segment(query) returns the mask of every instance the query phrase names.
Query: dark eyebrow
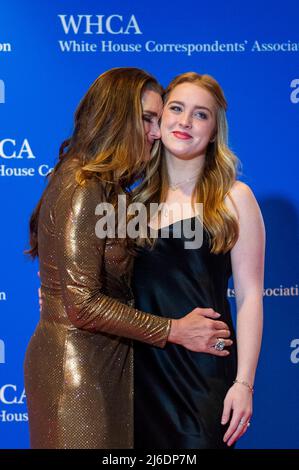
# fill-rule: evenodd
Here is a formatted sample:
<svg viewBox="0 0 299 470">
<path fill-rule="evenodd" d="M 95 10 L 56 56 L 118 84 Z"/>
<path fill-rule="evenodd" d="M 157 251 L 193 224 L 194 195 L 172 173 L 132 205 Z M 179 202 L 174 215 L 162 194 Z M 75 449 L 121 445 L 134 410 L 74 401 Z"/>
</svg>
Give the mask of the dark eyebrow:
<svg viewBox="0 0 299 470">
<path fill-rule="evenodd" d="M 207 111 L 212 115 L 212 111 L 208 108 L 204 106 L 196 105 L 193 107 L 196 109 L 203 109 Z M 174 104 L 174 103 L 184 106 L 184 103 L 180 101 L 175 101 L 177 100 L 168 102 L 168 106 L 170 104 Z"/>
<path fill-rule="evenodd" d="M 152 116 L 157 117 L 158 115 L 157 113 L 149 110 L 143 110 L 143 114 L 148 114 Z"/>
</svg>

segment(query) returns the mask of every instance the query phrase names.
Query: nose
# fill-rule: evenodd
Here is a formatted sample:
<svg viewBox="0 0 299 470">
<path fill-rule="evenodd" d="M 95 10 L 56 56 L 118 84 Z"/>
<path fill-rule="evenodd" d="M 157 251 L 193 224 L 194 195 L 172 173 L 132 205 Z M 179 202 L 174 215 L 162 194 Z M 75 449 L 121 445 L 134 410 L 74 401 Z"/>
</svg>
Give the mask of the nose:
<svg viewBox="0 0 299 470">
<path fill-rule="evenodd" d="M 160 127 L 158 122 L 153 122 L 151 127 L 150 134 L 151 137 L 156 140 L 161 138 L 161 134 Z"/>
<path fill-rule="evenodd" d="M 190 128 L 192 127 L 192 123 L 191 118 L 189 114 L 185 112 L 186 113 L 181 113 L 179 119 L 179 125 L 184 128 Z"/>
</svg>

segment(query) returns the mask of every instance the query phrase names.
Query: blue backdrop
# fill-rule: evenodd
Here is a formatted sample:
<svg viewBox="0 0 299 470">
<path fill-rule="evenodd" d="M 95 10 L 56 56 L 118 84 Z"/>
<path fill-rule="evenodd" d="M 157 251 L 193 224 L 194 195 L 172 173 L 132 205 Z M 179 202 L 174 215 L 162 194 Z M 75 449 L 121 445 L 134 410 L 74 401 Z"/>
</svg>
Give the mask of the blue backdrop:
<svg viewBox="0 0 299 470">
<path fill-rule="evenodd" d="M 262 348 L 255 386 L 255 405 L 252 426 L 238 444 L 238 448 L 299 448 L 299 397 L 298 236 L 298 168 L 299 62 L 298 1 L 277 2 L 257 0 L 242 2 L 216 0 L 210 2 L 167 0 L 132 0 L 126 3 L 120 0 L 99 1 L 55 0 L 46 3 L 39 0 L 0 0 L 0 195 L 1 199 L 0 332 L 0 448 L 27 448 L 29 444 L 26 399 L 23 389 L 23 359 L 26 346 L 39 318 L 37 264 L 26 259 L 22 252 L 28 245 L 28 218 L 45 186 L 45 174 L 55 163 L 60 142 L 70 135 L 75 107 L 94 79 L 108 68 L 119 66 L 135 66 L 144 68 L 153 74 L 165 85 L 177 74 L 191 70 L 214 75 L 224 89 L 229 104 L 230 144 L 243 163 L 242 179 L 253 188 L 262 210 L 267 228 L 267 246 L 265 288 L 265 324 Z M 233 290 L 229 290 L 229 296 L 234 307 Z"/>
</svg>

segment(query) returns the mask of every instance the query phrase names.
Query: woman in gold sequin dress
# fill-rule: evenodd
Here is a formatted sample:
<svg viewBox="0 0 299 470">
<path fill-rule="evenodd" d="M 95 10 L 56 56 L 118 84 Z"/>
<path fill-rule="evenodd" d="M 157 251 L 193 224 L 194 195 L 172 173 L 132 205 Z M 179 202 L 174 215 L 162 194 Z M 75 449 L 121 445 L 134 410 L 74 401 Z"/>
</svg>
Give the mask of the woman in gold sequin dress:
<svg viewBox="0 0 299 470">
<path fill-rule="evenodd" d="M 71 138 L 62 144 L 59 161 L 52 174 L 48 185 L 32 216 L 30 224 L 30 255 L 39 257 L 42 299 L 41 318 L 27 348 L 24 367 L 31 442 L 31 448 L 133 448 L 133 360 L 132 339 L 163 348 L 167 341 L 177 342 L 190 349 L 200 348 L 199 314 L 196 310 L 185 316 L 183 322 L 151 315 L 134 308 L 130 282 L 131 259 L 128 240 L 97 238 L 95 228 L 98 218 L 95 213 L 96 206 L 104 201 L 115 205 L 118 194 L 127 195 L 129 203 L 132 196 L 127 189 L 136 178 L 141 175 L 154 143 L 160 136 L 158 121 L 162 111 L 161 88 L 154 78 L 141 70 L 132 68 L 118 68 L 104 73 L 93 83 L 76 111 L 74 132 Z M 224 323 L 215 321 L 215 326 L 223 338 L 226 334 Z M 217 317 L 215 312 L 209 312 L 212 319 Z M 138 188 L 134 197 L 138 199 Z"/>
<path fill-rule="evenodd" d="M 113 202 L 118 193 L 124 194 L 133 177 L 133 168 L 141 172 L 149 146 L 144 145 L 141 98 L 146 99 L 146 94 L 155 94 L 155 99 L 152 112 L 160 113 L 162 108 L 160 87 L 152 77 L 139 69 L 114 69 L 100 76 L 90 88 L 77 109 L 74 132 L 70 140 L 64 143 L 60 160 L 53 172 L 49 183 L 31 219 L 31 256 L 39 255 L 42 298 L 41 318 L 28 346 L 25 361 L 25 384 L 29 416 L 31 448 L 128 448 L 132 446 L 132 358 L 131 339 L 137 339 L 164 347 L 169 333 L 170 320 L 161 319 L 136 310 L 132 306 L 132 295 L 128 285 L 130 261 L 125 243 L 100 239 L 95 234 L 96 217 L 95 212 L 96 205 L 106 200 Z M 152 142 L 156 138 L 154 128 L 151 135 Z"/>
</svg>

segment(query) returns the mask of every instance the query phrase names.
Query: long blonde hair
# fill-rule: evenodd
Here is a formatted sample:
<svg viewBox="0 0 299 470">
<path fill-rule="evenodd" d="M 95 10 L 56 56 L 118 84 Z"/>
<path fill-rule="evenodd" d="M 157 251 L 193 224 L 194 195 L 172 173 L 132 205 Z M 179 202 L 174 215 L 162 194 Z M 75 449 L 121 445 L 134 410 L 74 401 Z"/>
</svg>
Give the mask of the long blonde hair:
<svg viewBox="0 0 299 470">
<path fill-rule="evenodd" d="M 216 108 L 216 132 L 213 141 L 209 143 L 206 153 L 204 166 L 195 187 L 191 202 L 203 202 L 203 224 L 209 236 L 211 252 L 216 254 L 229 251 L 237 241 L 238 235 L 238 223 L 234 215 L 229 211 L 224 202 L 235 181 L 239 162 L 237 158 L 229 148 L 227 143 L 228 131 L 226 116 L 227 104 L 222 89 L 216 80 L 208 75 L 201 75 L 194 72 L 188 72 L 178 76 L 170 83 L 165 92 L 164 103 L 168 101 L 170 95 L 176 86 L 185 83 L 191 83 L 208 91 L 214 99 Z M 152 202 L 165 202 L 169 187 L 167 169 L 162 147 L 159 156 L 150 162 L 145 179 L 142 184 L 142 200 L 148 204 Z"/>
<path fill-rule="evenodd" d="M 145 147 L 145 135 L 142 117 L 142 96 L 145 90 L 153 90 L 162 96 L 163 90 L 154 77 L 139 68 L 121 68 L 111 69 L 99 76 L 90 87 L 80 103 L 75 113 L 74 130 L 72 136 L 61 144 L 58 162 L 50 176 L 50 185 L 53 180 L 58 169 L 65 161 L 75 158 L 79 161 L 79 166 L 74 183 L 82 185 L 90 178 L 97 177 L 103 184 L 107 200 L 116 206 L 118 195 L 124 192 L 136 178 L 142 174 L 146 166 Z M 33 257 L 38 256 L 38 221 L 41 206 L 47 190 L 46 188 L 30 219 L 30 249 L 26 252 Z"/>
</svg>

